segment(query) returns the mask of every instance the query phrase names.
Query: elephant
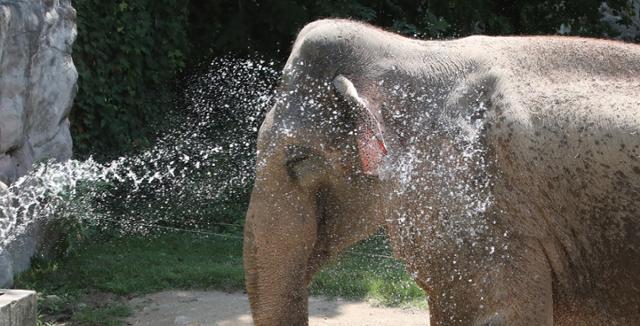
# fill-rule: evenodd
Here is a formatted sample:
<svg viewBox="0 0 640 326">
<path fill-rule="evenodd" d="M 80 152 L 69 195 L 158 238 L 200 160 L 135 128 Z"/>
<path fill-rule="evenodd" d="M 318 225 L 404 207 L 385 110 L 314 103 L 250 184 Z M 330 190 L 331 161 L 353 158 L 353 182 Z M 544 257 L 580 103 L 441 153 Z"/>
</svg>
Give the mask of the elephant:
<svg viewBox="0 0 640 326">
<path fill-rule="evenodd" d="M 415 40 L 352 20 L 328 19 L 309 23 L 299 32 L 285 65 L 275 99 L 260 128 L 257 143 L 256 174 L 245 223 L 243 253 L 246 286 L 255 325 L 308 325 L 308 286 L 317 270 L 349 247 L 382 229 L 386 230 L 394 256 L 403 261 L 410 276 L 427 294 L 431 325 L 640 325 L 640 46 L 623 42 L 573 37 L 534 36 L 502 37 L 474 36 L 451 40 Z"/>
</svg>

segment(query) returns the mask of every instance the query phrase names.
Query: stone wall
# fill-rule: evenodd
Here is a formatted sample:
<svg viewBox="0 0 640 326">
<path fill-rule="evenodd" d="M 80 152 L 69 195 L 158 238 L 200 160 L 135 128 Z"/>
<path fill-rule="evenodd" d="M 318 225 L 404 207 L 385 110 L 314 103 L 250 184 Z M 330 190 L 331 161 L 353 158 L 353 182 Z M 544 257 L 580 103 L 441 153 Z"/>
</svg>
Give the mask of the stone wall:
<svg viewBox="0 0 640 326">
<path fill-rule="evenodd" d="M 69 0 L 0 0 L 0 181 L 9 184 L 27 172 L 34 162 L 51 159 L 65 160 L 71 157 L 72 147 L 68 116 L 76 90 L 77 73 L 71 57 L 72 44 L 76 37 L 75 12 Z"/>
<path fill-rule="evenodd" d="M 76 91 L 77 72 L 71 58 L 72 46 L 76 36 L 76 14 L 69 0 L 0 0 L 0 197 L 3 192 L 3 183 L 10 184 L 27 173 L 34 163 L 52 159 L 60 161 L 69 159 L 73 153 L 68 116 Z M 0 287 L 10 285 L 15 274 L 28 268 L 31 257 L 40 245 L 44 227 L 35 223 L 0 250 Z"/>
</svg>

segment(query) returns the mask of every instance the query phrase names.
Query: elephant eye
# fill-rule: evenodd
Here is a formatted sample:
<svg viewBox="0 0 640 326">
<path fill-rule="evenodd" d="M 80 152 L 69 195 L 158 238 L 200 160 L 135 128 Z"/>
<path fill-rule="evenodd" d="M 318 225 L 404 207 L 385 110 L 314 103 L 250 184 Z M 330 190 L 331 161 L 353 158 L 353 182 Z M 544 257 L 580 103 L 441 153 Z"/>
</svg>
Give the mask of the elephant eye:
<svg viewBox="0 0 640 326">
<path fill-rule="evenodd" d="M 300 176 L 300 172 L 298 168 L 296 167 L 299 167 L 301 163 L 308 159 L 308 156 L 303 155 L 291 157 L 285 162 L 287 173 L 293 180 L 298 181 Z"/>
<path fill-rule="evenodd" d="M 305 154 L 301 154 L 289 158 L 287 159 L 286 164 L 288 167 L 292 167 L 301 162 L 309 158 L 309 156 Z"/>
<path fill-rule="evenodd" d="M 286 163 L 287 166 L 292 166 L 307 159 L 311 156 L 311 151 L 309 148 L 291 145 L 286 147 L 286 154 L 287 158 Z"/>
<path fill-rule="evenodd" d="M 312 157 L 311 150 L 307 148 L 295 146 L 291 146 L 287 148 L 287 159 L 285 163 L 286 168 L 289 175 L 292 179 L 297 180 L 300 176 L 300 164 L 303 163 Z"/>
<path fill-rule="evenodd" d="M 295 167 L 309 158 L 309 154 L 305 153 L 296 153 L 288 157 L 285 164 L 288 170 L 292 172 Z"/>
</svg>

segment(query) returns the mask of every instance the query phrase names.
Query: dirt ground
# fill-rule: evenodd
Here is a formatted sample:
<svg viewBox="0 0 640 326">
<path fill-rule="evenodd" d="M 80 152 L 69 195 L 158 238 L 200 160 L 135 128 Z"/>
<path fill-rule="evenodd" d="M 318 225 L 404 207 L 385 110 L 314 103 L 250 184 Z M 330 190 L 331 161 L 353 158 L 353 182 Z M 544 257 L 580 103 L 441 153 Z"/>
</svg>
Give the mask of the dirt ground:
<svg viewBox="0 0 640 326">
<path fill-rule="evenodd" d="M 248 301 L 246 294 L 238 293 L 228 293 L 216 291 L 166 291 L 132 299 L 130 303 L 135 312 L 133 316 L 127 319 L 128 325 L 169 326 L 206 326 L 210 325 L 229 326 L 237 326 L 252 325 Z M 421 326 L 428 325 L 428 315 L 426 311 L 415 309 L 410 309 L 375 307 L 368 303 L 311 297 L 310 302 L 310 326 L 360 325 L 379 326 L 403 325 L 410 326 L 417 325 Z"/>
</svg>

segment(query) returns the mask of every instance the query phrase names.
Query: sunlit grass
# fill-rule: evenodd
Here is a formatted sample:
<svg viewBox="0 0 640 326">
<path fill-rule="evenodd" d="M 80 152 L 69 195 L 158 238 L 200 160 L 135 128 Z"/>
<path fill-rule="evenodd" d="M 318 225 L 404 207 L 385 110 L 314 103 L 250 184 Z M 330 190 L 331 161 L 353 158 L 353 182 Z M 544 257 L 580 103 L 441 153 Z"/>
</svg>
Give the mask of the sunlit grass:
<svg viewBox="0 0 640 326">
<path fill-rule="evenodd" d="M 315 278 L 311 287 L 311 293 L 319 295 L 334 296 L 357 299 L 368 299 L 387 306 L 409 305 L 422 307 L 426 305 L 425 294 L 406 273 L 402 263 L 392 258 L 390 250 L 384 237 L 377 235 L 346 252 L 342 257 L 322 270 Z"/>
<path fill-rule="evenodd" d="M 55 261 L 35 260 L 32 268 L 18 277 L 16 287 L 34 289 L 44 295 L 55 295 L 65 299 L 64 304 L 49 309 L 45 314 L 54 314 L 64 311 L 72 316 L 72 320 L 84 325 L 106 325 L 95 320 L 107 320 L 109 324 L 118 325 L 118 320 L 130 313 L 117 300 L 105 306 L 89 306 L 82 304 L 83 299 L 95 293 L 111 293 L 124 297 L 171 289 L 214 289 L 228 291 L 241 291 L 245 288 L 242 264 L 242 240 L 237 238 L 226 238 L 185 233 L 169 233 L 153 236 L 117 236 L 84 242 L 66 257 Z M 339 259 L 323 269 L 316 277 L 311 286 L 311 294 L 350 299 L 369 300 L 385 305 L 401 305 L 424 306 L 424 294 L 405 273 L 403 264 L 391 258 L 385 258 L 391 254 L 383 238 L 377 237 L 361 244 L 346 253 Z M 45 301 L 43 307 L 48 307 Z"/>
</svg>

